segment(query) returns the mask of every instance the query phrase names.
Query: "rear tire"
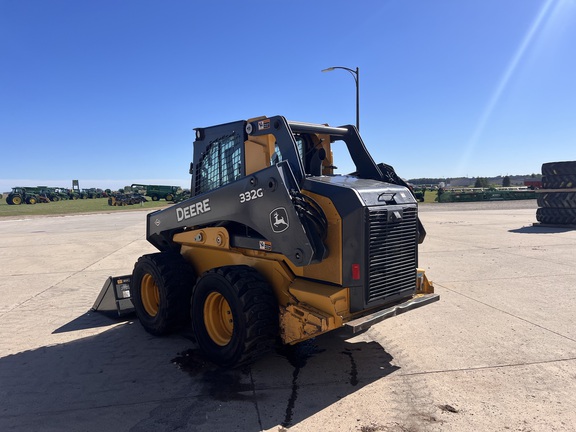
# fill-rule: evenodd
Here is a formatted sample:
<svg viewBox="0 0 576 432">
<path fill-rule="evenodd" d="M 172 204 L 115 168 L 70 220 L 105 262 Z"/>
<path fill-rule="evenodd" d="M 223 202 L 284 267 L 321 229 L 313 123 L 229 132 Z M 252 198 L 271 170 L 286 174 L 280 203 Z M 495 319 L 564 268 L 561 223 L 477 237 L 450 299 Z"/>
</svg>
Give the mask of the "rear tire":
<svg viewBox="0 0 576 432">
<path fill-rule="evenodd" d="M 189 306 L 191 293 L 195 280 L 194 273 L 192 269 L 179 253 L 170 252 L 143 255 L 136 263 L 132 274 L 131 285 L 132 297 L 135 310 L 140 322 L 146 331 L 154 335 L 162 335 L 167 334 L 189 323 Z"/>
<path fill-rule="evenodd" d="M 272 289 L 260 274 L 253 268 L 246 266 L 228 266 L 210 270 L 201 276 L 194 289 L 191 306 L 192 327 L 200 348 L 211 361 L 223 367 L 238 366 L 252 362 L 270 350 L 273 346 L 278 333 L 278 305 Z"/>
</svg>

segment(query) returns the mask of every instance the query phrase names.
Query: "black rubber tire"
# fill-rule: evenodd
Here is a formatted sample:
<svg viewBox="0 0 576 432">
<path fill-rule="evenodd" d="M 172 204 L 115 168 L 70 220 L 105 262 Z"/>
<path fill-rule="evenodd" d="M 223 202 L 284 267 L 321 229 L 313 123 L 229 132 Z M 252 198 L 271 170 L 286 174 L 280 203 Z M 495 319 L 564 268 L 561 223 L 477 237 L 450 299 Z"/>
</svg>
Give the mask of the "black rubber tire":
<svg viewBox="0 0 576 432">
<path fill-rule="evenodd" d="M 26 198 L 26 203 L 31 205 L 35 205 L 37 202 L 37 198 L 33 196 L 30 196 Z"/>
<path fill-rule="evenodd" d="M 174 196 L 171 194 L 167 194 L 165 198 L 166 201 L 172 201 L 174 200 Z"/>
<path fill-rule="evenodd" d="M 572 175 L 576 175 L 576 161 L 565 161 L 561 162 L 551 162 L 542 164 L 542 176 L 557 175 L 566 175 L 564 174 Z"/>
<path fill-rule="evenodd" d="M 572 208 L 576 208 L 576 192 L 545 192 L 537 194 L 537 203 L 539 207 L 552 208 L 563 209 Z"/>
<path fill-rule="evenodd" d="M 132 274 L 131 285 L 132 299 L 136 313 L 142 325 L 147 332 L 157 336 L 167 334 L 189 324 L 190 320 L 189 307 L 192 288 L 196 280 L 193 269 L 178 252 L 162 252 L 142 256 L 136 263 Z M 156 294 L 155 304 L 150 305 L 150 283 L 155 284 Z"/>
<path fill-rule="evenodd" d="M 564 174 L 560 175 L 548 175 L 542 177 L 542 189 L 555 189 L 576 188 L 576 174 Z"/>
<path fill-rule="evenodd" d="M 278 304 L 271 287 L 255 269 L 247 266 L 228 266 L 209 270 L 200 277 L 194 289 L 191 305 L 192 327 L 200 348 L 208 359 L 222 367 L 235 367 L 251 363 L 272 349 L 278 334 L 279 321 Z M 218 318 L 210 314 L 209 301 L 214 296 L 225 299 L 231 316 L 232 329 L 227 341 L 218 343 L 209 333 L 208 326 Z"/>
<path fill-rule="evenodd" d="M 576 224 L 576 208 L 567 209 L 545 208 L 538 208 L 537 210 L 536 217 L 539 222 L 547 224 L 572 225 Z"/>
<path fill-rule="evenodd" d="M 153 201 L 158 201 L 159 199 L 157 195 L 151 195 L 152 202 Z"/>
</svg>

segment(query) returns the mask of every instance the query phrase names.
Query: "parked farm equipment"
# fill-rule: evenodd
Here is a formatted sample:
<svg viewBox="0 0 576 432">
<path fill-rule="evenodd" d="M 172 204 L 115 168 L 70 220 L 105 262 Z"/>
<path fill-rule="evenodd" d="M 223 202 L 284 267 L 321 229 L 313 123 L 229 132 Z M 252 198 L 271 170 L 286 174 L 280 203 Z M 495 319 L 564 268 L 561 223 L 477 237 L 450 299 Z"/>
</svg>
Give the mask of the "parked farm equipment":
<svg viewBox="0 0 576 432">
<path fill-rule="evenodd" d="M 462 202 L 485 201 L 520 200 L 527 199 L 535 199 L 536 195 L 535 191 L 526 187 L 511 187 L 509 188 L 479 188 L 439 189 L 437 201 L 440 202 Z"/>
<path fill-rule="evenodd" d="M 153 201 L 157 201 L 160 199 L 164 199 L 167 201 L 174 201 L 174 198 L 181 192 L 181 188 L 179 186 L 159 185 L 154 185 L 132 184 L 131 188 L 136 191 L 143 191 L 145 195 L 149 197 Z"/>
<path fill-rule="evenodd" d="M 36 189 L 34 188 L 14 187 L 11 191 L 6 198 L 7 204 L 12 205 L 20 205 L 24 203 L 29 204 L 35 204 L 39 201 Z"/>
<path fill-rule="evenodd" d="M 113 206 L 125 206 L 130 205 L 139 204 L 149 201 L 143 195 L 139 194 L 119 194 L 108 197 L 108 205 Z"/>
</svg>

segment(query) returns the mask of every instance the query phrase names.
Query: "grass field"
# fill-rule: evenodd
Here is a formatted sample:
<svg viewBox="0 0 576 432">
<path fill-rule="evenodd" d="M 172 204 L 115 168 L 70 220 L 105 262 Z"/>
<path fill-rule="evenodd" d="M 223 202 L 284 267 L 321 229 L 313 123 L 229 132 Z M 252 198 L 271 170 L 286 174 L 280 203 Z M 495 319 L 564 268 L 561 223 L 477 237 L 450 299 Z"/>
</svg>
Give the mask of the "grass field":
<svg viewBox="0 0 576 432">
<path fill-rule="evenodd" d="M 108 198 L 72 200 L 44 203 L 39 203 L 32 205 L 27 204 L 15 205 L 7 205 L 4 195 L 0 202 L 0 217 L 43 215 L 80 214 L 81 213 L 101 213 L 147 209 L 152 210 L 167 206 L 171 203 L 162 200 L 158 201 L 151 201 L 140 204 L 124 206 L 108 206 Z"/>
<path fill-rule="evenodd" d="M 435 203 L 437 198 L 437 191 L 426 191 L 424 197 L 424 203 Z"/>
</svg>

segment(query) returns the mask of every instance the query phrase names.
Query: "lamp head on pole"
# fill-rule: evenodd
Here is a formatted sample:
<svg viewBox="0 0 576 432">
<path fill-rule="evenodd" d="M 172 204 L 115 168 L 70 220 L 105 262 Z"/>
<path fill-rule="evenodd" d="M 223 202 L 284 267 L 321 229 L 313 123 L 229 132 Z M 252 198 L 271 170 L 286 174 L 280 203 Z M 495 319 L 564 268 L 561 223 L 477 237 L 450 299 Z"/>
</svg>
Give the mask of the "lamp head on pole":
<svg viewBox="0 0 576 432">
<path fill-rule="evenodd" d="M 359 131 L 359 73 L 359 69 L 357 66 L 355 70 L 347 67 L 339 66 L 334 66 L 336 67 L 331 67 L 321 70 L 321 72 L 328 72 L 332 71 L 336 69 L 340 69 L 348 71 L 353 77 L 355 81 L 356 87 L 356 127 Z"/>
</svg>

